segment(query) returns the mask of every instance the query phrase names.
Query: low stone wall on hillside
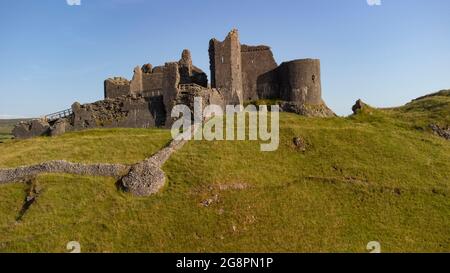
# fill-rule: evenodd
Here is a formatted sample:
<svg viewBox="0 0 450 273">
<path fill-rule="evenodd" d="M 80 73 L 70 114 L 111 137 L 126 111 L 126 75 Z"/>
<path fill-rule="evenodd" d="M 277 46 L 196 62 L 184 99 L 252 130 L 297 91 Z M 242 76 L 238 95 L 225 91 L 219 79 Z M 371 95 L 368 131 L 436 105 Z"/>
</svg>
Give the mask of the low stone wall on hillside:
<svg viewBox="0 0 450 273">
<path fill-rule="evenodd" d="M 62 160 L 50 161 L 28 166 L 21 166 L 16 168 L 0 169 L 0 185 L 4 184 L 20 182 L 24 183 L 28 180 L 33 180 L 37 175 L 48 173 L 60 173 L 80 175 L 96 176 L 113 177 L 117 179 L 119 187 L 136 196 L 149 196 L 159 192 L 165 184 L 166 180 L 165 173 L 161 168 L 174 152 L 182 148 L 188 141 L 180 138 L 172 140 L 168 145 L 150 157 L 133 165 L 115 164 L 102 163 L 94 164 L 73 163 Z M 200 128 L 198 124 L 191 126 L 190 131 L 193 135 Z"/>
</svg>

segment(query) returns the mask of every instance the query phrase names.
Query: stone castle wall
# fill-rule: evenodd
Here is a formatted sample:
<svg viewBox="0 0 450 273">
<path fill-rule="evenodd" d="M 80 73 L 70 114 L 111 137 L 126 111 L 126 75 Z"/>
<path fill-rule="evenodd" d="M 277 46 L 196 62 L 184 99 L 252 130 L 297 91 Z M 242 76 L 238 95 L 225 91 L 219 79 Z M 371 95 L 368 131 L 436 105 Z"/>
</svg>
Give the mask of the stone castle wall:
<svg viewBox="0 0 450 273">
<path fill-rule="evenodd" d="M 111 78 L 104 81 L 104 97 L 107 98 L 115 98 L 121 96 L 130 94 L 130 83 L 127 79 L 120 77 L 113 77 L 115 78 Z"/>
<path fill-rule="evenodd" d="M 323 104 L 321 86 L 320 60 L 310 59 L 295 60 L 277 65 L 270 47 L 262 45 L 256 46 L 241 45 L 239 39 L 238 30 L 232 30 L 222 43 L 216 39 L 211 39 L 209 48 L 211 76 L 212 79 L 211 86 L 220 90 L 224 95 L 225 101 L 229 104 L 241 104 L 245 101 L 249 101 L 261 99 L 279 99 L 300 104 L 320 105 Z"/>
<path fill-rule="evenodd" d="M 228 35 L 223 42 L 213 39 L 210 42 L 209 50 L 210 58 L 211 80 L 211 87 L 223 90 L 223 94 L 226 101 L 230 104 L 243 104 L 243 89 L 242 74 L 241 51 L 241 47 L 237 30 L 232 30 Z"/>
<path fill-rule="evenodd" d="M 273 88 L 274 81 L 270 72 L 277 68 L 277 63 L 276 63 L 271 50 L 269 46 L 253 46 L 241 45 L 241 54 L 243 90 L 243 96 L 244 100 L 257 100 L 259 97 L 258 92 L 258 88 L 260 89 L 267 90 L 264 92 L 271 93 L 271 91 L 267 88 Z"/>
<path fill-rule="evenodd" d="M 163 101 L 166 111 L 166 116 L 165 123 L 166 127 L 172 126 L 171 112 L 174 105 L 175 107 L 175 101 L 179 93 L 178 87 L 180 83 L 180 79 L 179 66 L 176 62 L 166 63 L 165 69 L 166 73 L 164 73 L 163 86 L 164 93 L 163 97 Z"/>
<path fill-rule="evenodd" d="M 133 128 L 170 127 L 173 121 L 170 115 L 173 107 L 183 101 L 191 105 L 195 96 L 198 95 L 204 98 L 204 104 L 233 105 L 243 104 L 247 101 L 262 99 L 274 99 L 281 100 L 280 106 L 282 110 L 309 116 L 331 116 L 335 114 L 325 105 L 322 99 L 320 64 L 320 60 L 314 59 L 295 60 L 277 65 L 270 47 L 262 45 L 258 46 L 240 45 L 238 30 L 233 29 L 222 42 L 212 38 L 209 43 L 209 52 L 211 75 L 211 88 L 208 88 L 207 74 L 193 64 L 191 54 L 188 50 L 184 50 L 179 61 L 166 63 L 162 66 L 154 67 L 150 64 L 136 67 L 131 81 L 121 77 L 116 77 L 105 80 L 104 85 L 105 100 L 83 105 L 76 103 L 72 106 L 72 116 L 49 123 L 43 120 L 18 124 L 14 130 L 16 138 L 25 138 L 40 135 L 57 135 L 67 131 L 101 127 L 128 127 Z"/>
<path fill-rule="evenodd" d="M 145 91 L 162 90 L 163 84 L 164 72 L 162 73 L 148 73 L 144 74 L 143 79 L 143 89 L 141 89 Z"/>
<path fill-rule="evenodd" d="M 157 66 L 153 68 L 151 64 L 146 64 L 141 67 L 137 66 L 134 70 L 133 77 L 131 81 L 121 77 L 116 77 L 105 81 L 105 98 L 114 98 L 120 96 L 132 94 L 139 94 L 146 96 L 155 91 L 159 91 L 162 95 L 166 92 L 164 85 L 164 80 L 167 76 L 166 73 L 173 73 L 167 71 L 167 64 L 161 66 Z M 180 76 L 179 84 L 185 84 L 194 83 L 204 87 L 208 87 L 208 79 L 206 74 L 200 69 L 192 64 L 191 54 L 189 50 L 183 50 L 181 58 L 177 63 L 178 67 L 178 72 Z"/>
<path fill-rule="evenodd" d="M 305 59 L 301 60 L 298 60 L 282 63 L 278 69 L 278 73 L 280 88 L 280 98 L 286 101 L 292 101 L 301 104 L 318 105 L 323 103 L 321 95 L 321 83 L 320 60 L 314 59 Z"/>
</svg>

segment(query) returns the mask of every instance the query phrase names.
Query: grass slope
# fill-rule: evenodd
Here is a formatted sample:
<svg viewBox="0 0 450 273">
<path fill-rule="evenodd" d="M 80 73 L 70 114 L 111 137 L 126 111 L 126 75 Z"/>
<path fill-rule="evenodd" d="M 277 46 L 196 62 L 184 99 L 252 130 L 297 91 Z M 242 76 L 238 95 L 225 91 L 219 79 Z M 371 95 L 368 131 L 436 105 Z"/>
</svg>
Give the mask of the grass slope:
<svg viewBox="0 0 450 273">
<path fill-rule="evenodd" d="M 388 109 L 384 112 L 399 123 L 402 122 L 409 124 L 416 129 L 428 129 L 429 125 L 432 123 L 442 126 L 446 126 L 450 124 L 450 90 L 441 90 L 441 91 L 419 98 L 401 107 Z"/>
<path fill-rule="evenodd" d="M 420 101 L 397 109 L 378 110 L 369 108 L 355 116 L 344 118 L 316 119 L 281 113 L 280 146 L 276 152 L 261 153 L 259 143 L 250 141 L 223 142 L 191 141 L 164 165 L 169 182 L 161 193 L 147 198 L 136 198 L 116 190 L 113 179 L 63 175 L 45 175 L 38 177 L 38 184 L 44 190 L 19 223 L 16 218 L 25 198 L 26 185 L 16 184 L 0 186 L 0 252 L 64 252 L 68 241 L 80 241 L 83 252 L 122 252 L 135 251 L 158 252 L 216 252 L 220 251 L 255 252 L 365 252 L 368 241 L 380 241 L 383 252 L 450 252 L 450 143 L 424 130 L 416 130 L 420 123 L 425 129 L 429 120 L 439 116 L 448 121 L 448 116 L 421 110 Z M 54 138 L 39 138 L 0 144 L 0 167 L 9 167 L 55 159 L 64 159 L 81 162 L 113 162 L 132 163 L 143 159 L 164 145 L 169 139 L 169 132 L 162 130 L 118 129 L 78 132 Z M 296 150 L 291 141 L 294 136 L 302 136 L 310 145 L 305 153 Z M 207 208 L 200 203 L 206 199 L 214 201 Z M 447 100 L 446 95 L 422 100 Z M 437 113 L 450 109 L 448 102 Z"/>
<path fill-rule="evenodd" d="M 26 119 L 0 119 L 0 141 L 5 141 L 12 138 L 12 131 L 14 127 L 18 122 L 28 120 Z"/>
<path fill-rule="evenodd" d="M 0 141 L 9 139 L 11 138 L 11 134 L 14 124 L 14 120 L 4 120 L 0 119 Z"/>
</svg>

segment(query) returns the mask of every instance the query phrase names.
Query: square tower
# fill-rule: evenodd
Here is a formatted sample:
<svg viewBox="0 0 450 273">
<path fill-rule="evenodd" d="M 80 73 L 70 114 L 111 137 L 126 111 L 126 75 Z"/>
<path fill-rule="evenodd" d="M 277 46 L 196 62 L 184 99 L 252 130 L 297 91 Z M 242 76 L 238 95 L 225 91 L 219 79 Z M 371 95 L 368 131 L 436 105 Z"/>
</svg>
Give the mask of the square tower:
<svg viewBox="0 0 450 273">
<path fill-rule="evenodd" d="M 242 78 L 241 55 L 241 48 L 238 31 L 234 28 L 227 36 L 223 42 L 221 42 L 215 39 L 210 40 L 209 49 L 211 76 L 211 87 L 219 90 L 224 97 L 226 104 L 243 104 L 243 85 Z"/>
</svg>

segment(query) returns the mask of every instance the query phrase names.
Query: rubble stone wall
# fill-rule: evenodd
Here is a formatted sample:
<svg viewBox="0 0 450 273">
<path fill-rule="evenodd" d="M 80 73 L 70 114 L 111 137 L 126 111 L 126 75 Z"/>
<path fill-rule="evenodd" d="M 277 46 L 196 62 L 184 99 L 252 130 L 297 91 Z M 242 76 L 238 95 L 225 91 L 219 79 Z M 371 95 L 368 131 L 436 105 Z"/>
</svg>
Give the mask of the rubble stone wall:
<svg viewBox="0 0 450 273">
<path fill-rule="evenodd" d="M 165 115 L 165 111 L 162 97 L 145 98 L 141 96 L 137 96 L 129 95 L 112 99 L 108 99 L 89 104 L 81 105 L 75 102 L 72 106 L 73 116 L 73 130 L 80 130 L 99 127 L 108 128 L 122 127 L 131 128 L 150 128 L 164 125 Z"/>
<path fill-rule="evenodd" d="M 104 97 L 107 98 L 115 98 L 121 96 L 130 94 L 130 82 L 124 78 L 118 77 L 114 77 L 116 78 L 111 78 L 104 81 Z"/>
</svg>

